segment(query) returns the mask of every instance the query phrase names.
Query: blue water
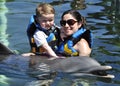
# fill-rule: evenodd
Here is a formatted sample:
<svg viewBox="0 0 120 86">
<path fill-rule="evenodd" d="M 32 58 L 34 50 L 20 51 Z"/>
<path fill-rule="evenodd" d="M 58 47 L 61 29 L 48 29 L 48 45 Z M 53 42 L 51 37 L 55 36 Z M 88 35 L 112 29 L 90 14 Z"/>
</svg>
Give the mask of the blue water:
<svg viewBox="0 0 120 86">
<path fill-rule="evenodd" d="M 82 5 L 81 2 L 79 4 L 75 3 L 79 1 L 80 0 L 63 0 L 63 3 L 62 0 L 43 0 L 45 1 L 37 0 L 0 0 L 0 41 L 3 43 L 15 52 L 19 54 L 26 52 L 29 52 L 30 48 L 28 41 L 27 35 L 26 34 L 26 30 L 29 20 L 30 16 L 34 14 L 37 3 L 42 2 L 44 2 L 49 3 L 53 5 L 56 11 L 55 21 L 57 25 L 61 25 L 59 23 L 60 17 L 64 11 L 72 8 L 73 9 L 78 9 L 78 10 L 82 15 L 86 17 L 87 23 L 90 29 L 92 30 L 93 34 L 93 42 L 94 40 L 93 51 L 91 57 L 95 58 L 99 62 L 104 65 L 109 65 L 113 67 L 113 70 L 108 71 L 108 73 L 115 75 L 115 78 L 110 80 L 106 79 L 92 79 L 90 78 L 84 79 L 81 78 L 73 83 L 77 84 L 74 86 L 119 86 L 120 84 L 120 34 L 120 29 L 119 31 L 120 25 L 119 27 L 120 20 L 118 16 L 120 15 L 120 7 L 118 10 L 116 7 L 114 2 L 118 0 L 85 0 Z M 17 76 L 13 75 L 8 77 L 6 72 L 6 74 L 0 74 L 0 86 L 22 86 L 26 85 L 31 86 L 38 86 L 39 82 L 28 76 L 24 75 L 25 77 L 20 77 L 20 75 Z M 68 79 L 62 79 L 57 81 L 58 85 L 59 86 L 67 86 L 71 85 L 72 81 Z M 6 69 L 10 72 L 16 72 L 16 69 L 15 71 L 10 68 L 6 66 Z M 23 73 L 19 72 L 22 74 L 25 74 Z M 19 78 L 15 78 L 18 77 L 19 76 Z M 30 78 L 24 78 L 28 77 Z"/>
</svg>

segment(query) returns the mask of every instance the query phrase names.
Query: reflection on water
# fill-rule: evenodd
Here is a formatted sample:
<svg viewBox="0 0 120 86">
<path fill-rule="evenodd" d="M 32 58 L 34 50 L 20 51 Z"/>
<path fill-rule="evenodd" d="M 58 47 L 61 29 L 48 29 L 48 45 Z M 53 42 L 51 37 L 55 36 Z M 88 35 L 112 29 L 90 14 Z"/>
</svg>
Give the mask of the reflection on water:
<svg viewBox="0 0 120 86">
<path fill-rule="evenodd" d="M 9 43 L 7 38 L 8 36 L 7 32 L 6 34 L 7 24 L 7 19 L 6 14 L 8 11 L 8 9 L 5 4 L 6 3 L 5 0 L 1 1 L 3 2 L 0 2 L 0 42 L 4 43 L 7 47 Z"/>
<path fill-rule="evenodd" d="M 66 10 L 69 9 L 78 9 L 81 14 L 86 17 L 88 26 L 92 29 L 93 34 L 93 38 L 94 42 L 93 51 L 91 56 L 100 62 L 102 63 L 100 64 L 111 65 L 113 68 L 113 70 L 109 71 L 108 72 L 115 75 L 115 78 L 111 80 L 105 79 L 88 79 L 90 78 L 84 79 L 80 79 L 76 81 L 74 81 L 75 86 L 119 86 L 120 82 L 120 56 L 120 24 L 120 17 L 119 19 L 120 13 L 120 0 L 103 0 L 105 1 L 99 0 L 51 0 L 45 0 L 43 1 L 51 4 L 55 7 L 56 13 L 56 18 L 55 22 L 59 25 L 59 22 L 61 14 L 62 13 Z M 4 42 L 4 44 L 8 45 L 9 43 L 9 46 L 11 49 L 16 50 L 21 53 L 24 52 L 28 52 L 30 47 L 29 46 L 28 40 L 26 34 L 26 29 L 30 16 L 34 14 L 34 10 L 38 2 L 42 2 L 39 0 L 6 0 L 9 2 L 0 1 L 0 41 Z M 66 86 L 65 83 L 71 84 L 70 83 L 72 82 L 69 80 L 64 79 L 64 84 L 62 79 L 58 82 L 61 86 L 61 82 L 62 83 Z M 33 82 L 30 83 L 35 85 L 35 83 Z M 18 82 L 22 80 L 15 81 Z M 9 11 L 7 10 L 9 7 Z M 9 37 L 8 39 L 8 35 L 9 33 Z M 38 84 L 36 80 L 37 86 Z M 6 81 L 5 79 L 4 84 Z M 16 84 L 18 83 L 13 82 Z M 10 78 L 8 77 L 7 77 L 8 79 Z M 29 84 L 29 83 L 30 82 L 26 83 Z M 7 9 L 6 7 L 7 5 Z M 6 14 L 7 12 L 7 16 Z M 1 77 L 0 80 L 1 81 Z"/>
<path fill-rule="evenodd" d="M 80 10 L 81 9 L 85 9 L 86 7 L 85 0 L 73 0 L 71 3 L 71 7 L 72 9 L 76 9 Z"/>
<path fill-rule="evenodd" d="M 120 9 L 118 6 L 118 4 L 116 4 L 116 1 L 107 1 L 105 2 L 106 1 L 102 2 L 99 4 L 104 5 L 105 9 L 101 12 L 99 12 L 92 14 L 93 13 L 89 14 L 91 16 L 89 20 L 92 18 L 94 18 L 96 19 L 88 22 L 92 22 L 96 25 L 93 27 L 97 30 L 95 32 L 99 31 L 98 32 L 97 34 L 96 32 L 96 35 L 97 39 L 101 40 L 104 45 L 103 44 L 100 46 L 104 46 L 101 48 L 103 49 L 102 51 L 102 52 L 105 51 L 104 53 L 106 52 L 107 55 L 109 51 L 110 56 L 111 55 L 115 56 L 120 56 L 120 48 L 119 50 L 120 46 L 120 31 L 119 27 L 120 29 L 119 23 L 120 23 L 118 15 L 119 17 L 120 13 L 120 10 L 116 10 L 114 9 L 118 7 Z M 114 48 L 112 48 L 108 46 L 112 46 Z M 108 49 L 104 49 L 106 46 L 107 48 Z M 105 4 L 108 3 L 110 4 Z M 111 8 L 112 6 L 112 10 Z M 117 11 L 119 12 L 116 12 Z M 111 54 L 110 53 L 111 51 Z"/>
</svg>

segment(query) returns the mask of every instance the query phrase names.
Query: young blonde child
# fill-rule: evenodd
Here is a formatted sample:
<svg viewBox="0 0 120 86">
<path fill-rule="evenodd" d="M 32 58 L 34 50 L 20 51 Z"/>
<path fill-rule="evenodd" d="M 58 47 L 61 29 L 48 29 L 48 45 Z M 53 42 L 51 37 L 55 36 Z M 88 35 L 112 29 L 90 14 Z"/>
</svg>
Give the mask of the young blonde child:
<svg viewBox="0 0 120 86">
<path fill-rule="evenodd" d="M 54 32 L 56 31 L 56 28 L 58 28 L 54 23 L 55 11 L 53 7 L 49 4 L 45 3 L 41 3 L 43 4 L 38 4 L 37 8 L 36 9 L 36 14 L 32 16 L 30 20 L 30 24 L 28 26 L 27 33 L 29 40 L 31 48 L 31 53 L 22 54 L 25 56 L 40 54 L 40 55 L 42 54 L 46 54 L 50 56 L 51 57 L 57 57 L 57 56 L 53 50 L 54 47 L 51 47 L 49 44 L 49 42 L 53 41 L 54 40 L 55 40 Z"/>
</svg>

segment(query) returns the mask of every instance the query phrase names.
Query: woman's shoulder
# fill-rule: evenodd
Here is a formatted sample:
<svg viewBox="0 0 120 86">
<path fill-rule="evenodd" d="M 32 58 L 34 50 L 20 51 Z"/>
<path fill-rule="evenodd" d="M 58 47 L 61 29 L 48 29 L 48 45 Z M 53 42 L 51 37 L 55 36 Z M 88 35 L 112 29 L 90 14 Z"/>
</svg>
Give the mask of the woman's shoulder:
<svg viewBox="0 0 120 86">
<path fill-rule="evenodd" d="M 82 38 L 75 44 L 81 45 L 82 43 L 82 45 L 87 43 L 88 44 L 86 40 L 83 38 Z"/>
</svg>

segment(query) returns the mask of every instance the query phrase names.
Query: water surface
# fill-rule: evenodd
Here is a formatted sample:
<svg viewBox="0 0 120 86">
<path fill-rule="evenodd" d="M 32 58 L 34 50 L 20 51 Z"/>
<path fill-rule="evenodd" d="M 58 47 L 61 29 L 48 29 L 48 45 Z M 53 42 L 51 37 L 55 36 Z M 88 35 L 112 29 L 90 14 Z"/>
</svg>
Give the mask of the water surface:
<svg viewBox="0 0 120 86">
<path fill-rule="evenodd" d="M 53 5 L 56 11 L 55 22 L 57 25 L 61 25 L 59 23 L 60 17 L 65 10 L 72 9 L 76 9 L 85 17 L 86 17 L 88 27 L 92 30 L 93 34 L 93 42 L 94 40 L 93 51 L 90 57 L 94 58 L 102 64 L 105 65 L 111 65 L 114 69 L 110 71 L 107 71 L 111 74 L 115 75 L 115 78 L 111 80 L 105 79 L 80 79 L 76 81 L 76 86 L 119 86 L 120 84 L 120 34 L 120 18 L 117 16 L 120 16 L 120 0 L 81 0 L 81 3 L 80 0 L 43 0 L 45 1 L 37 0 L 0 0 L 0 41 L 2 42 L 11 49 L 16 52 L 20 54 L 24 52 L 29 52 L 30 48 L 28 41 L 27 34 L 26 36 L 26 31 L 30 16 L 34 14 L 35 13 L 35 9 L 38 3 L 43 2 L 49 3 Z M 31 79 L 17 78 L 13 78 L 5 76 L 2 74 L 0 74 L 0 86 L 23 86 L 31 81 Z M 64 82 L 63 86 L 68 86 L 64 84 L 71 84 L 71 81 L 68 79 L 63 80 L 59 81 L 59 86 Z M 36 81 L 37 85 L 35 86 L 38 86 L 38 84 Z"/>
</svg>

